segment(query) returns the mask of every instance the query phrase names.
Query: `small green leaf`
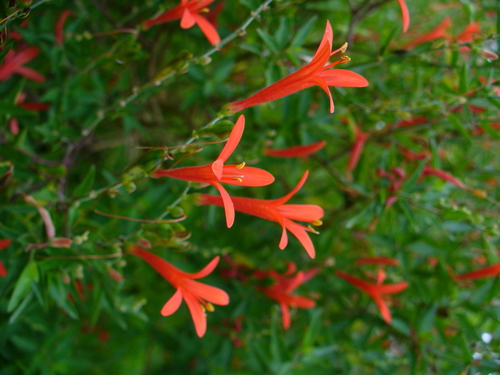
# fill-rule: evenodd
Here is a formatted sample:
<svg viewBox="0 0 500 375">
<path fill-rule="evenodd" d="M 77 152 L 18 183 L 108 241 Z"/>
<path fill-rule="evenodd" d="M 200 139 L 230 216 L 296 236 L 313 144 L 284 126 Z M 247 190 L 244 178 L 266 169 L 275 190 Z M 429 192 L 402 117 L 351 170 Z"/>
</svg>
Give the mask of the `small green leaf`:
<svg viewBox="0 0 500 375">
<path fill-rule="evenodd" d="M 274 53 L 278 53 L 279 49 L 275 40 L 275 39 L 263 30 L 259 28 L 258 30 L 257 28 L 257 32 L 268 48 Z"/>
<path fill-rule="evenodd" d="M 27 295 L 31 287 L 32 282 L 38 282 L 39 278 L 39 274 L 37 266 L 35 262 L 29 262 L 26 266 L 22 272 L 17 282 L 7 308 L 7 312 L 11 312 L 17 307 L 21 300 L 23 298 Z"/>
<path fill-rule="evenodd" d="M 293 38 L 291 43 L 291 47 L 297 47 L 302 46 L 313 25 L 317 18 L 317 16 L 314 16 L 308 20 L 297 32 Z"/>
<path fill-rule="evenodd" d="M 450 122 L 461 135 L 470 142 L 471 140 L 470 134 L 460 120 L 453 114 L 449 114 L 447 118 L 451 121 Z"/>
<path fill-rule="evenodd" d="M 280 17 L 279 26 L 277 30 L 274 34 L 274 39 L 276 42 L 279 50 L 283 50 L 286 46 L 288 42 L 289 37 L 292 32 L 291 31 L 291 27 L 289 19 L 286 17 Z"/>
<path fill-rule="evenodd" d="M 92 165 L 88 171 L 85 177 L 79 186 L 76 187 L 74 194 L 78 197 L 82 197 L 88 195 L 88 194 L 92 188 L 94 182 L 96 169 L 94 165 Z"/>
</svg>

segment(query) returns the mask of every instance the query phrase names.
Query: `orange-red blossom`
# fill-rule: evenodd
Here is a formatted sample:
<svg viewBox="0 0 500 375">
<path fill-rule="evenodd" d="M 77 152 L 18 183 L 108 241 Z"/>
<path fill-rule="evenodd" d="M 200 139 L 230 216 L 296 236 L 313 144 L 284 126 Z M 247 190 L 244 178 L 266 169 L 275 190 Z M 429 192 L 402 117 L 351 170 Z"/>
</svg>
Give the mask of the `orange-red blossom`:
<svg viewBox="0 0 500 375">
<path fill-rule="evenodd" d="M 490 277 L 498 276 L 500 273 L 500 262 L 489 266 L 487 266 L 476 270 L 461 274 L 457 275 L 456 278 L 457 280 L 476 279 Z"/>
<path fill-rule="evenodd" d="M 237 165 L 224 165 L 224 163 L 229 157 L 235 149 L 241 139 L 244 129 L 245 120 L 244 116 L 240 116 L 233 129 L 224 148 L 216 160 L 212 164 L 201 166 L 196 166 L 165 170 L 158 169 L 152 173 L 152 177 L 169 177 L 182 180 L 209 184 L 215 187 L 221 195 L 221 199 L 225 210 L 227 226 L 230 227 L 234 224 L 234 207 L 230 196 L 220 183 L 224 183 L 242 186 L 264 186 L 270 184 L 274 181 L 274 177 L 268 172 L 261 169 L 250 167 L 245 167 L 245 163 Z"/>
<path fill-rule="evenodd" d="M 235 210 L 241 212 L 279 223 L 282 227 L 282 235 L 279 244 L 279 248 L 283 250 L 287 246 L 288 242 L 287 230 L 289 230 L 301 243 L 308 254 L 311 258 L 315 258 L 315 251 L 313 243 L 306 232 L 318 233 L 310 226 L 306 227 L 291 220 L 296 220 L 313 224 L 314 225 L 320 225 L 324 212 L 322 208 L 316 205 L 290 205 L 284 204 L 302 187 L 306 180 L 308 175 L 308 171 L 306 171 L 296 187 L 288 194 L 281 198 L 272 200 L 268 200 L 240 197 L 232 197 L 232 201 Z M 223 199 L 218 196 L 202 194 L 200 204 L 210 204 L 220 206 L 224 205 Z"/>
<path fill-rule="evenodd" d="M 38 55 L 40 50 L 36 47 L 30 47 L 21 51 L 9 50 L 5 57 L 2 65 L 0 65 L 0 81 L 5 81 L 11 77 L 12 75 L 16 73 L 25 77 L 35 82 L 42 83 L 45 81 L 45 77 L 40 73 L 31 68 L 25 67 L 24 65 L 34 59 Z"/>
<path fill-rule="evenodd" d="M 334 109 L 333 99 L 328 86 L 355 87 L 364 87 L 368 85 L 368 81 L 359 74 L 347 70 L 339 69 L 329 69 L 336 65 L 350 61 L 349 57 L 343 56 L 340 60 L 330 63 L 328 63 L 331 56 L 339 52 L 345 52 L 347 43 L 331 53 L 332 47 L 333 32 L 330 24 L 327 20 L 325 32 L 319 47 L 311 61 L 311 62 L 290 75 L 278 81 L 263 89 L 247 99 L 230 103 L 222 110 L 228 113 L 236 113 L 246 108 L 281 98 L 312 86 L 318 86 L 325 91 L 329 98 L 330 102 L 330 112 L 333 113 Z"/>
<path fill-rule="evenodd" d="M 298 287 L 312 278 L 318 273 L 319 269 L 315 268 L 305 271 L 298 271 L 295 276 L 291 276 L 296 270 L 295 264 L 290 262 L 288 269 L 283 276 L 272 270 L 267 274 L 274 280 L 273 286 L 260 288 L 258 290 L 270 298 L 278 302 L 281 309 L 282 315 L 283 329 L 289 329 L 291 322 L 289 307 L 293 307 L 305 309 L 310 309 L 316 306 L 315 301 L 302 296 L 291 294 Z"/>
<path fill-rule="evenodd" d="M 157 24 L 171 21 L 181 19 L 181 28 L 186 29 L 190 28 L 196 24 L 198 25 L 211 44 L 214 45 L 220 42 L 220 38 L 216 29 L 208 20 L 199 15 L 201 13 L 208 12 L 207 6 L 215 0 L 181 0 L 181 3 L 177 6 L 151 19 L 147 20 L 143 23 L 144 28 L 148 29 Z"/>
<path fill-rule="evenodd" d="M 204 284 L 194 280 L 205 277 L 211 273 L 217 265 L 219 260 L 218 256 L 214 258 L 211 262 L 200 271 L 192 274 L 184 272 L 175 267 L 163 259 L 137 246 L 132 247 L 132 254 L 140 257 L 145 261 L 173 286 L 177 290 L 174 294 L 165 304 L 161 310 L 162 316 L 169 316 L 178 310 L 183 299 L 187 305 L 193 320 L 197 335 L 202 338 L 206 331 L 206 319 L 205 310 L 213 311 L 213 307 L 211 303 L 218 305 L 225 305 L 229 304 L 229 297 L 226 292 L 218 288 Z"/>
<path fill-rule="evenodd" d="M 337 270 L 335 275 L 345 280 L 357 288 L 368 294 L 375 302 L 383 318 L 388 324 L 391 322 L 392 318 L 390 311 L 384 299 L 385 295 L 400 293 L 408 287 L 408 282 L 403 282 L 392 284 L 383 284 L 385 277 L 385 271 L 379 270 L 376 284 L 373 284 L 339 270 Z"/>
</svg>

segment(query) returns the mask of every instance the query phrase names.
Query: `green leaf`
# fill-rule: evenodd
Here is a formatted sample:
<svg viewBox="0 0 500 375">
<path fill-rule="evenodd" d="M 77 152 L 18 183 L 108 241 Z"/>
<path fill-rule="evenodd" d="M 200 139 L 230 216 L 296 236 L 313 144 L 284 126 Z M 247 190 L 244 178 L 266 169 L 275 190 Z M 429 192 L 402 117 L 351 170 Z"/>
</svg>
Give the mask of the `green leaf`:
<svg viewBox="0 0 500 375">
<path fill-rule="evenodd" d="M 453 114 L 448 114 L 448 118 L 457 131 L 466 139 L 470 142 L 471 142 L 471 138 L 469 133 L 468 131 L 459 119 Z"/>
<path fill-rule="evenodd" d="M 96 169 L 94 165 L 92 165 L 89 169 L 83 180 L 80 185 L 75 188 L 75 193 L 74 191 L 75 196 L 79 197 L 83 197 L 88 195 L 88 194 L 92 188 L 94 182 Z"/>
<path fill-rule="evenodd" d="M 22 298 L 24 298 L 28 293 L 31 287 L 32 282 L 39 282 L 39 274 L 36 262 L 29 262 L 26 266 L 22 272 L 17 282 L 7 308 L 7 312 L 12 312 L 18 305 Z"/>
<path fill-rule="evenodd" d="M 308 20 L 295 34 L 290 45 L 292 47 L 298 47 L 302 46 L 313 25 L 317 18 L 317 16 L 314 16 Z"/>
<path fill-rule="evenodd" d="M 257 32 L 268 48 L 274 53 L 278 53 L 279 49 L 277 43 L 274 38 L 267 33 L 263 30 L 259 28 L 258 30 L 257 28 Z"/>
<path fill-rule="evenodd" d="M 292 32 L 289 18 L 285 17 L 280 17 L 279 26 L 277 30 L 274 34 L 274 39 L 276 42 L 277 46 L 280 51 L 284 50 L 288 42 L 289 37 Z"/>
</svg>

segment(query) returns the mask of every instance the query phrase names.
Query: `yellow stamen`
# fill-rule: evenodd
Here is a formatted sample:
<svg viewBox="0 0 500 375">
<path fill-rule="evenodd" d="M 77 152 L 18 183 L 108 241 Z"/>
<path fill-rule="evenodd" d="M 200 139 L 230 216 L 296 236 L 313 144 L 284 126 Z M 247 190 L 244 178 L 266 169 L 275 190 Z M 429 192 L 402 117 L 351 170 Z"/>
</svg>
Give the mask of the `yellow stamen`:
<svg viewBox="0 0 500 375">
<path fill-rule="evenodd" d="M 312 225 L 317 226 L 319 226 L 323 224 L 324 223 L 320 220 L 316 219 L 312 221 Z"/>
<path fill-rule="evenodd" d="M 236 168 L 239 169 L 243 169 L 246 164 L 247 163 L 243 162 L 240 164 L 236 165 Z"/>
<path fill-rule="evenodd" d="M 242 182 L 242 178 L 234 177 L 233 179 L 241 183 Z"/>
<path fill-rule="evenodd" d="M 200 13 L 207 13 L 211 10 L 208 8 L 202 8 L 200 11 Z"/>
<path fill-rule="evenodd" d="M 345 53 L 348 47 L 348 43 L 346 42 L 340 47 L 340 51 L 343 53 Z"/>
<path fill-rule="evenodd" d="M 312 232 L 312 233 L 319 234 L 319 232 L 315 230 L 314 229 L 314 228 L 309 225 L 307 228 L 308 230 Z"/>
<path fill-rule="evenodd" d="M 341 58 L 341 62 L 344 63 L 350 62 L 351 61 L 350 57 L 346 56 L 342 56 Z"/>
<path fill-rule="evenodd" d="M 205 307 L 208 312 L 213 312 L 215 310 L 213 305 L 210 303 L 206 303 Z"/>
</svg>

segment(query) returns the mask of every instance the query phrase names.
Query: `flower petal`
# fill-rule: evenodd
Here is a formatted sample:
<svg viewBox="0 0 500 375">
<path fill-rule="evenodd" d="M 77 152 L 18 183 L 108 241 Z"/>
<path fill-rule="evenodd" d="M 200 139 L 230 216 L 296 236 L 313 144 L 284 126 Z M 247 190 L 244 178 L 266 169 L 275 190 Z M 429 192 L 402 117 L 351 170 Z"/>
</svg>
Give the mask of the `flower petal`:
<svg viewBox="0 0 500 375">
<path fill-rule="evenodd" d="M 220 37 L 215 27 L 207 20 L 201 16 L 200 16 L 196 14 L 193 16 L 197 24 L 210 43 L 213 45 L 220 43 Z"/>
<path fill-rule="evenodd" d="M 187 305 L 194 323 L 194 324 L 198 337 L 202 337 L 206 331 L 206 316 L 200 304 L 195 297 L 188 293 L 184 293 L 184 299 Z"/>
<path fill-rule="evenodd" d="M 313 259 L 315 258 L 315 249 L 312 241 L 306 231 L 306 228 L 289 220 L 285 219 L 285 226 L 300 242 L 310 257 Z"/>
<path fill-rule="evenodd" d="M 298 183 L 292 191 L 286 195 L 281 198 L 274 200 L 275 204 L 278 205 L 282 205 L 284 204 L 296 194 L 304 184 L 307 179 L 308 175 L 308 171 L 306 171 Z"/>
<path fill-rule="evenodd" d="M 500 273 L 500 263 L 496 263 L 496 264 L 465 273 L 456 276 L 456 279 L 461 280 L 482 278 L 496 276 Z"/>
<path fill-rule="evenodd" d="M 244 131 L 245 123 L 245 118 L 242 114 L 238 119 L 234 126 L 226 143 L 223 149 L 217 159 L 225 162 L 234 151 L 241 139 L 242 135 Z"/>
<path fill-rule="evenodd" d="M 328 86 L 335 87 L 365 87 L 369 85 L 369 83 L 364 77 L 357 73 L 353 72 L 349 70 L 341 69 L 328 69 L 316 73 L 316 76 L 321 77 Z"/>
<path fill-rule="evenodd" d="M 305 157 L 309 155 L 318 151 L 326 145 L 326 141 L 321 141 L 306 145 L 295 146 L 287 148 L 279 149 L 265 149 L 264 154 L 268 156 L 277 157 L 289 158 L 294 157 Z"/>
<path fill-rule="evenodd" d="M 3 263 L 0 260 L 0 277 L 6 277 L 7 275 L 7 271 Z"/>
<path fill-rule="evenodd" d="M 380 295 L 374 295 L 372 297 L 376 304 L 383 318 L 386 322 L 386 323 L 390 324 L 392 320 L 392 317 L 389 309 L 387 305 Z"/>
<path fill-rule="evenodd" d="M 12 241 L 9 239 L 4 239 L 0 240 L 0 250 L 1 250 L 7 247 L 11 244 Z"/>
<path fill-rule="evenodd" d="M 287 232 L 285 226 L 283 226 L 282 231 L 282 235 L 279 243 L 279 247 L 282 251 L 286 247 L 288 243 L 288 239 Z"/>
<path fill-rule="evenodd" d="M 221 182 L 233 185 L 242 186 L 265 186 L 271 184 L 275 180 L 274 176 L 270 173 L 262 169 L 253 167 L 246 167 L 240 168 L 234 165 L 224 166 L 223 172 L 224 176 L 220 179 L 220 183 Z M 233 176 L 235 177 L 228 177 Z"/>
<path fill-rule="evenodd" d="M 184 288 L 190 293 L 197 297 L 215 304 L 218 305 L 225 305 L 229 304 L 229 297 L 226 292 L 219 288 L 204 284 L 194 280 L 188 279 L 184 281 Z"/>
<path fill-rule="evenodd" d="M 324 212 L 322 208 L 316 205 L 306 205 L 300 204 L 298 205 L 282 205 L 277 208 L 278 212 L 285 217 L 289 219 L 307 222 L 312 222 L 323 218 Z"/>
<path fill-rule="evenodd" d="M 217 256 L 211 261 L 201 270 L 195 273 L 190 274 L 192 279 L 199 279 L 205 277 L 211 273 L 216 267 L 221 257 Z"/>
<path fill-rule="evenodd" d="M 182 294 L 181 289 L 177 289 L 177 290 L 174 294 L 165 304 L 161 310 L 161 315 L 166 316 L 168 316 L 172 314 L 178 310 L 182 301 Z"/>
<path fill-rule="evenodd" d="M 186 7 L 183 12 L 180 25 L 182 27 L 180 28 L 186 29 L 191 28 L 195 23 L 195 19 L 188 8 Z"/>
<path fill-rule="evenodd" d="M 282 318 L 283 326 L 284 329 L 289 329 L 289 328 L 291 324 L 291 320 L 288 306 L 285 304 L 281 303 L 280 306 L 282 314 Z"/>
<path fill-rule="evenodd" d="M 404 0 L 396 0 L 398 1 L 401 8 L 402 16 L 403 28 L 403 32 L 405 32 L 408 30 L 410 22 L 410 17 L 408 8 Z"/>
<path fill-rule="evenodd" d="M 231 228 L 234 223 L 235 215 L 234 206 L 230 196 L 229 195 L 225 189 L 218 183 L 213 183 L 212 185 L 217 188 L 221 196 L 223 202 L 226 218 L 227 228 Z"/>
</svg>

